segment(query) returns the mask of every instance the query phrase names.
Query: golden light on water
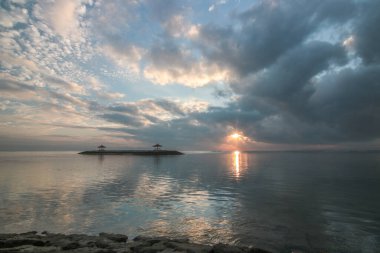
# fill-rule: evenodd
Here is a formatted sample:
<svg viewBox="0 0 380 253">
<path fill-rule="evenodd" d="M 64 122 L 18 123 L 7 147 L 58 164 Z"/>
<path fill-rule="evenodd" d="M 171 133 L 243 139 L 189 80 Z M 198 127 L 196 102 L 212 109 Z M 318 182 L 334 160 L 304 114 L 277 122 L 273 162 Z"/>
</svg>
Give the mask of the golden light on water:
<svg viewBox="0 0 380 253">
<path fill-rule="evenodd" d="M 240 151 L 235 151 L 234 154 L 234 161 L 235 173 L 236 177 L 240 177 Z"/>
<path fill-rule="evenodd" d="M 231 168 L 231 173 L 234 178 L 238 180 L 244 177 L 245 173 L 247 173 L 248 167 L 248 161 L 249 163 L 248 154 L 245 152 L 241 152 L 243 151 L 236 150 L 230 154 Z"/>
</svg>

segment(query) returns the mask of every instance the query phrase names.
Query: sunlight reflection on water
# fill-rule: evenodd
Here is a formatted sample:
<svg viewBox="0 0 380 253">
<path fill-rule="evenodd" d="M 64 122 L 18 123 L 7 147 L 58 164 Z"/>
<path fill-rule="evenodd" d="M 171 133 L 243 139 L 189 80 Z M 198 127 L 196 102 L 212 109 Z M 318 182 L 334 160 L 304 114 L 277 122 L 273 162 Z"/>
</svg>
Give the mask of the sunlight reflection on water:
<svg viewBox="0 0 380 253">
<path fill-rule="evenodd" d="M 231 155 L 232 165 L 233 176 L 238 180 L 242 177 L 243 177 L 249 167 L 248 160 L 248 155 L 247 153 L 238 151 L 234 151 Z"/>
</svg>

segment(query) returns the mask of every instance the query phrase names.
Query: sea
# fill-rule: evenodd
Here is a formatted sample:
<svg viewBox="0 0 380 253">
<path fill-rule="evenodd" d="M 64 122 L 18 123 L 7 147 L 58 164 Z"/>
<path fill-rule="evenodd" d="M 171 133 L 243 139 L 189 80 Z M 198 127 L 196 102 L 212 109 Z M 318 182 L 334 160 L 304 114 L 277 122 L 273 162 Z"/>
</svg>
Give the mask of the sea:
<svg viewBox="0 0 380 253">
<path fill-rule="evenodd" d="M 90 156 L 80 155 L 75 152 L 0 152 L 0 233 L 16 233 L 34 230 L 61 233 L 79 233 L 96 234 L 100 232 L 107 232 L 127 234 L 131 238 L 138 235 L 152 236 L 187 237 L 193 242 L 210 244 L 224 243 L 257 247 L 275 252 L 314 252 L 371 253 L 380 252 L 380 152 L 187 152 L 181 156 L 142 156 L 124 155 Z"/>
</svg>

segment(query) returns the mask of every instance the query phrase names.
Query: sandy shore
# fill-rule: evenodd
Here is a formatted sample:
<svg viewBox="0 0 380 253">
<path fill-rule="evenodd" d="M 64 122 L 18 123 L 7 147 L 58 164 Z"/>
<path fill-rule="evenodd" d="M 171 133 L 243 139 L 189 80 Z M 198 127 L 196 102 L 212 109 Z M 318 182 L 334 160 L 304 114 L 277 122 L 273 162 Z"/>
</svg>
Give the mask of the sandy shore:
<svg viewBox="0 0 380 253">
<path fill-rule="evenodd" d="M 270 252 L 256 248 L 241 247 L 222 244 L 210 245 L 204 245 L 192 243 L 187 239 L 173 239 L 161 237 L 156 238 L 139 236 L 130 241 L 126 235 L 119 234 L 101 233 L 97 236 L 81 234 L 71 234 L 69 235 L 45 232 L 39 233 L 34 231 L 30 232 L 17 234 L 0 234 L 0 252 L 66 252 L 76 252 L 87 253 L 91 252 L 102 253 L 114 253 L 129 252 L 146 253 L 165 252 L 208 253 L 241 253 L 245 252 L 256 253 L 270 253 Z"/>
</svg>

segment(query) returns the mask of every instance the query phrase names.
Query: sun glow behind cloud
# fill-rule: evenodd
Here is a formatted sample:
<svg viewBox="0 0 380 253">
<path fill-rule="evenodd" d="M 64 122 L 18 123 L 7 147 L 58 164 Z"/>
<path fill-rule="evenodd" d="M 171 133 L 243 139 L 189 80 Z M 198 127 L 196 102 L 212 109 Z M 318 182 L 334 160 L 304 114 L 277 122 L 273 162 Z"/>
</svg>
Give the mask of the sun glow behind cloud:
<svg viewBox="0 0 380 253">
<path fill-rule="evenodd" d="M 234 133 L 229 136 L 233 139 L 238 139 L 242 136 L 238 133 Z"/>
</svg>

